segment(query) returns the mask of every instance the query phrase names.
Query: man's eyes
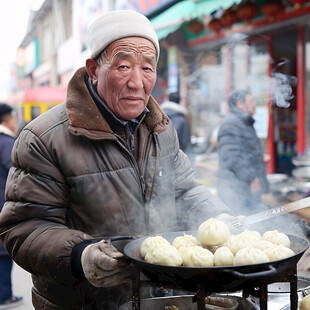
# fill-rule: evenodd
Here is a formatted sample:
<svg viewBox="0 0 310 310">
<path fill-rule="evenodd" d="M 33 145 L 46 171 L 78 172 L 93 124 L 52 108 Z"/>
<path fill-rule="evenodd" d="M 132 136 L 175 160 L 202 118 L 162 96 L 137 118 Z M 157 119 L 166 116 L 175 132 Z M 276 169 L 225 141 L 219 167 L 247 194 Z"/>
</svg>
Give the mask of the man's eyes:
<svg viewBox="0 0 310 310">
<path fill-rule="evenodd" d="M 152 67 L 144 67 L 143 70 L 148 71 L 154 71 Z"/>
<path fill-rule="evenodd" d="M 130 68 L 126 65 L 120 65 L 119 68 L 121 69 L 125 69 Z"/>
<path fill-rule="evenodd" d="M 119 65 L 118 68 L 122 70 L 128 70 L 132 67 L 129 65 Z M 142 67 L 142 70 L 145 71 L 149 71 L 153 72 L 155 70 L 150 66 L 146 66 Z"/>
</svg>

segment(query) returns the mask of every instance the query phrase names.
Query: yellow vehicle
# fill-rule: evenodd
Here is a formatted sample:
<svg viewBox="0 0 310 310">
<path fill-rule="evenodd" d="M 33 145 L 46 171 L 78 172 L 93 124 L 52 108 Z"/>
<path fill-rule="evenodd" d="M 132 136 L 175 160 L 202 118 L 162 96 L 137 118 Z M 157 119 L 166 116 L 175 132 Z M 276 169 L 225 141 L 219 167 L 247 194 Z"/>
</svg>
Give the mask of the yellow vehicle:
<svg viewBox="0 0 310 310">
<path fill-rule="evenodd" d="M 33 88 L 27 89 L 15 94 L 8 100 L 8 104 L 12 105 L 16 111 L 18 122 L 20 126 L 23 126 L 38 116 L 54 106 L 64 101 L 65 101 L 67 88 L 65 87 L 52 87 L 48 86 L 44 87 Z"/>
</svg>

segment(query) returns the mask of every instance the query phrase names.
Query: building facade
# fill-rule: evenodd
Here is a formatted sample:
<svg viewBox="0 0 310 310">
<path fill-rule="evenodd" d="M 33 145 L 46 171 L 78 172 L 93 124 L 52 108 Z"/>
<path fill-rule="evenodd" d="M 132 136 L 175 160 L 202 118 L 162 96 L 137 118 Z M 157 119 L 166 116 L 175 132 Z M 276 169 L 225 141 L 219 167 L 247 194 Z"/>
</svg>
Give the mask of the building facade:
<svg viewBox="0 0 310 310">
<path fill-rule="evenodd" d="M 184 87 L 191 115 L 193 133 L 200 137 L 208 138 L 213 130 L 219 123 L 228 110 L 227 101 L 230 92 L 235 89 L 249 89 L 255 97 L 257 104 L 255 127 L 266 151 L 271 157 L 268 166 L 268 173 L 291 173 L 293 168 L 292 159 L 307 152 L 309 147 L 309 111 L 310 99 L 308 95 L 309 85 L 309 28 L 310 1 L 284 1 L 245 0 L 232 2 L 226 1 L 217 1 L 217 7 L 211 5 L 212 1 L 196 1 L 196 9 L 192 8 L 191 1 L 183 1 L 177 4 L 174 9 L 192 11 L 192 18 L 188 20 L 188 14 L 181 13 L 173 18 L 173 7 L 169 17 L 162 16 L 161 22 L 170 20 L 170 24 L 166 28 L 160 27 L 160 16 L 156 17 L 154 22 L 158 27 L 158 32 L 163 34 L 162 43 L 169 47 L 177 47 L 179 71 L 183 75 L 181 87 Z M 173 31 L 168 30 L 175 20 Z"/>
<path fill-rule="evenodd" d="M 198 139 L 206 140 L 220 123 L 227 110 L 227 99 L 230 92 L 235 89 L 250 89 L 257 101 L 256 129 L 266 151 L 272 156 L 267 168 L 269 173 L 279 172 L 290 173 L 292 166 L 291 159 L 308 151 L 310 128 L 308 120 L 310 116 L 309 108 L 310 100 L 308 95 L 310 72 L 309 47 L 310 36 L 309 29 L 310 5 L 309 1 L 293 0 L 276 0 L 272 1 L 260 0 L 222 0 L 218 1 L 204 0 L 197 1 L 189 0 L 178 1 L 174 0 L 93 0 L 89 1 L 77 0 L 46 0 L 38 11 L 34 12 L 29 21 L 27 33 L 18 50 L 16 63 L 17 69 L 17 93 L 32 89 L 43 89 L 46 94 L 46 86 L 52 91 L 59 88 L 65 89 L 74 71 L 84 65 L 89 53 L 86 31 L 91 21 L 104 12 L 115 9 L 131 9 L 139 11 L 149 17 L 160 39 L 161 53 L 158 68 L 158 78 L 153 95 L 160 103 L 164 101 L 169 91 L 180 91 L 183 104 L 189 109 L 192 134 Z M 27 115 L 26 122 L 65 98 L 57 98 L 52 102 L 46 102 L 46 98 L 35 107 L 32 100 L 16 94 L 9 100 L 13 104 L 19 104 L 21 116 Z M 30 104 L 26 106 L 24 100 L 29 100 Z"/>
</svg>

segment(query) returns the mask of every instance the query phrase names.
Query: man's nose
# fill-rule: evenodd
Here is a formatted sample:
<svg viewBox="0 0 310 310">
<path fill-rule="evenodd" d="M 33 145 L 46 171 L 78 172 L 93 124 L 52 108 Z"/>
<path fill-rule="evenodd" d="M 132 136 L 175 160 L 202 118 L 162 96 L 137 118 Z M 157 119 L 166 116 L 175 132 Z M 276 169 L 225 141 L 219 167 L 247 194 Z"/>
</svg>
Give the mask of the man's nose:
<svg viewBox="0 0 310 310">
<path fill-rule="evenodd" d="M 140 68 L 134 67 L 136 68 L 133 68 L 130 74 L 130 76 L 128 82 L 128 87 L 132 89 L 136 89 L 143 88 L 143 73 L 141 68 Z"/>
</svg>

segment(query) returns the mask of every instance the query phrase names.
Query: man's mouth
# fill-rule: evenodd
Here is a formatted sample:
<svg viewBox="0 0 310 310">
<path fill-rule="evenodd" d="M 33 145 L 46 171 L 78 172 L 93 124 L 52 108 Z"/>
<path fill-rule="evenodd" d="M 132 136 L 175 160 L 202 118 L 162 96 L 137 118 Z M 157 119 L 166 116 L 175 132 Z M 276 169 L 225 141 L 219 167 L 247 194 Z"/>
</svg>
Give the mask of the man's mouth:
<svg viewBox="0 0 310 310">
<path fill-rule="evenodd" d="M 126 100 L 139 101 L 144 100 L 144 98 L 137 96 L 128 96 L 124 97 L 121 99 Z"/>
</svg>

